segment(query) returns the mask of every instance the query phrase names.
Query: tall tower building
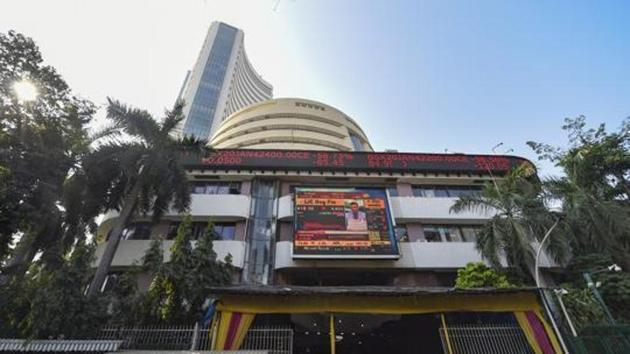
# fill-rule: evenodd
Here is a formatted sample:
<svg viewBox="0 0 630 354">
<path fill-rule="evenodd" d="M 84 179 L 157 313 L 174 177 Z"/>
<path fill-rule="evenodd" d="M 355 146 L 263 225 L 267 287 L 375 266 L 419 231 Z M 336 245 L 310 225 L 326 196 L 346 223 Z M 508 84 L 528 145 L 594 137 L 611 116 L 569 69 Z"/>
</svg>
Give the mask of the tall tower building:
<svg viewBox="0 0 630 354">
<path fill-rule="evenodd" d="M 221 22 L 212 22 L 200 53 L 192 71 L 188 73 L 179 95 L 185 102 L 184 114 L 186 118 L 180 125 L 178 131 L 180 135 L 192 136 L 202 139 L 209 139 L 211 135 L 218 127 L 225 117 L 238 110 L 249 105 L 272 98 L 272 86 L 258 75 L 248 60 L 244 47 L 244 31 Z"/>
</svg>

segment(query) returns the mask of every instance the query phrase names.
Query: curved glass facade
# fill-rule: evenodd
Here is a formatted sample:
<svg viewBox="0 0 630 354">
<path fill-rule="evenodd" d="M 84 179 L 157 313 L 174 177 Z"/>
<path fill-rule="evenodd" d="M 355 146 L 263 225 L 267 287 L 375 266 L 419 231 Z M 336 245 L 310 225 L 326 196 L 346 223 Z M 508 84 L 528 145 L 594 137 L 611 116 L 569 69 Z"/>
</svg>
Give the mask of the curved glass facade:
<svg viewBox="0 0 630 354">
<path fill-rule="evenodd" d="M 205 65 L 197 91 L 191 104 L 191 108 L 183 130 L 183 135 L 194 136 L 206 139 L 210 134 L 218 101 L 223 85 L 235 40 L 238 29 L 224 24 L 219 24 L 217 34 L 212 46 L 209 57 Z"/>
</svg>

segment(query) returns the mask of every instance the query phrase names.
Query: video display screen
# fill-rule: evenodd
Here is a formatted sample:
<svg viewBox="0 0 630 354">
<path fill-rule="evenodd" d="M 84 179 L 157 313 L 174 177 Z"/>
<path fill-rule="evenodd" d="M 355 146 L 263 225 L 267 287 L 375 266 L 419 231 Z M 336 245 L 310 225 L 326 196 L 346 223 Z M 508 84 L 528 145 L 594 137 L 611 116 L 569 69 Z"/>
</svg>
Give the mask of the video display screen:
<svg viewBox="0 0 630 354">
<path fill-rule="evenodd" d="M 393 223 L 387 195 L 386 189 L 367 188 L 295 188 L 294 231 L 293 258 L 398 258 L 399 254 L 393 228 Z"/>
</svg>

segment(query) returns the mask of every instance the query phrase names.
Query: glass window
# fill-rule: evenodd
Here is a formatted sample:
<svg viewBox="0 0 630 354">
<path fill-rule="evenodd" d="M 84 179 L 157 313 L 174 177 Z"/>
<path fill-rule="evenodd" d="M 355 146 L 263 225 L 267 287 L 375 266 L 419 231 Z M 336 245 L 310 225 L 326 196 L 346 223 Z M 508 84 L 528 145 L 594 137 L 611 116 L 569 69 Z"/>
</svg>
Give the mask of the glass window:
<svg viewBox="0 0 630 354">
<path fill-rule="evenodd" d="M 216 234 L 217 237 L 221 240 L 234 240 L 235 232 L 235 224 L 233 223 L 218 223 L 214 225 L 214 230 Z"/>
<path fill-rule="evenodd" d="M 427 242 L 442 242 L 441 234 L 440 232 L 440 228 L 432 226 L 423 226 L 424 231 L 424 235 Z"/>
<path fill-rule="evenodd" d="M 214 183 L 210 184 L 208 184 L 206 185 L 206 189 L 205 194 L 218 194 L 218 185 Z"/>
<path fill-rule="evenodd" d="M 439 187 L 435 187 L 434 193 L 435 193 L 434 197 L 440 198 L 449 197 L 448 189 L 445 187 L 437 186 Z"/>
<path fill-rule="evenodd" d="M 231 182 L 229 185 L 229 194 L 240 194 L 241 192 L 241 183 L 239 182 Z"/>
<path fill-rule="evenodd" d="M 192 189 L 192 193 L 195 194 L 205 194 L 206 189 L 206 185 L 204 184 L 196 184 L 198 185 L 193 185 Z"/>
<path fill-rule="evenodd" d="M 455 226 L 456 227 L 444 227 L 445 235 L 448 242 L 461 242 L 463 241 L 461 233 L 460 228 Z"/>
<path fill-rule="evenodd" d="M 407 242 L 409 241 L 407 231 L 407 229 L 405 225 L 397 225 L 394 229 L 395 237 L 397 241 L 402 242 Z"/>
<path fill-rule="evenodd" d="M 360 138 L 354 134 L 350 133 L 350 138 L 354 148 L 354 151 L 364 151 L 364 147 L 362 143 Z"/>
<path fill-rule="evenodd" d="M 476 186 L 449 186 L 444 185 L 440 186 L 413 186 L 413 192 L 414 196 L 420 197 L 433 198 L 455 197 L 456 198 L 464 196 L 473 195 L 480 193 L 482 187 Z"/>
<path fill-rule="evenodd" d="M 213 182 L 200 181 L 196 182 L 191 182 L 191 193 L 194 194 L 240 194 L 240 182 Z"/>
<path fill-rule="evenodd" d="M 434 191 L 432 186 L 413 186 L 412 188 L 413 194 L 414 196 L 419 197 L 426 197 L 430 198 L 435 197 Z"/>
<path fill-rule="evenodd" d="M 151 229 L 151 223 L 133 223 L 125 228 L 122 233 L 122 240 L 146 240 L 150 239 Z"/>
<path fill-rule="evenodd" d="M 230 189 L 229 184 L 225 183 L 223 183 L 217 186 L 216 194 L 230 194 Z"/>
<path fill-rule="evenodd" d="M 398 191 L 396 186 L 390 186 L 386 188 L 389 194 L 389 196 L 394 197 L 399 196 Z"/>
<path fill-rule="evenodd" d="M 477 240 L 478 235 L 482 227 L 478 226 L 466 226 L 461 228 L 462 232 L 462 235 L 465 242 L 476 242 Z"/>
</svg>

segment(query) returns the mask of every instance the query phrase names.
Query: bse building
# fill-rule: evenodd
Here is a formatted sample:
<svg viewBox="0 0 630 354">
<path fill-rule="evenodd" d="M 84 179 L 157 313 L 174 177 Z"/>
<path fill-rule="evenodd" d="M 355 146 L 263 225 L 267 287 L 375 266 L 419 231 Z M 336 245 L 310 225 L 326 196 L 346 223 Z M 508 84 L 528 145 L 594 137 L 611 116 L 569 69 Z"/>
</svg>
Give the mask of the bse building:
<svg viewBox="0 0 630 354">
<path fill-rule="evenodd" d="M 232 286 L 215 289 L 216 311 L 209 335 L 212 349 L 267 349 L 274 353 L 460 353 L 464 352 L 503 353 L 562 353 L 561 344 L 537 289 L 496 289 L 458 290 L 453 288 L 457 270 L 482 258 L 474 246 L 478 230 L 491 215 L 469 212 L 454 214 L 449 210 L 458 197 L 479 192 L 482 186 L 529 161 L 515 156 L 487 155 L 375 152 L 358 123 L 333 106 L 305 99 L 284 98 L 264 101 L 233 112 L 214 131 L 210 143 L 215 150 L 207 156 L 187 156 L 185 162 L 189 172 L 192 197 L 191 212 L 196 232 L 201 232 L 210 218 L 220 238 L 213 246 L 221 259 L 230 253 L 235 271 Z M 156 226 L 141 218 L 128 227 L 111 266 L 122 270 L 140 261 L 153 238 L 163 237 L 167 257 L 181 215 L 170 213 Z M 291 335 L 265 344 L 252 344 L 248 336 L 258 328 L 270 327 L 288 330 Z M 466 330 L 500 331 L 492 349 L 466 339 Z M 117 215 L 111 214 L 100 225 L 99 233 L 105 236 Z M 544 256 L 541 263 L 543 272 L 552 272 L 556 266 Z M 147 288 L 146 279 L 138 282 Z"/>
</svg>

